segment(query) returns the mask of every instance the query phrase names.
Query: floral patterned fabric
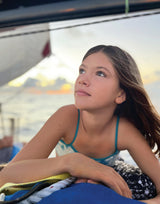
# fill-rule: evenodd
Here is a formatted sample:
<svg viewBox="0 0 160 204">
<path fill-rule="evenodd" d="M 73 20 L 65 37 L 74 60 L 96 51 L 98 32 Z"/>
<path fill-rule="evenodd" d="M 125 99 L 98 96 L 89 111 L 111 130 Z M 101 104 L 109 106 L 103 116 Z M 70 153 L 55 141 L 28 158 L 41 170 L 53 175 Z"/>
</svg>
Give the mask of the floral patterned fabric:
<svg viewBox="0 0 160 204">
<path fill-rule="evenodd" d="M 138 200 L 144 200 L 152 198 L 156 196 L 156 189 L 154 184 L 148 176 L 143 173 L 142 172 L 139 168 L 132 165 L 126 163 L 122 161 L 116 161 L 115 165 L 113 167 L 123 178 L 127 183 L 129 187 L 132 192 L 132 198 Z"/>
</svg>

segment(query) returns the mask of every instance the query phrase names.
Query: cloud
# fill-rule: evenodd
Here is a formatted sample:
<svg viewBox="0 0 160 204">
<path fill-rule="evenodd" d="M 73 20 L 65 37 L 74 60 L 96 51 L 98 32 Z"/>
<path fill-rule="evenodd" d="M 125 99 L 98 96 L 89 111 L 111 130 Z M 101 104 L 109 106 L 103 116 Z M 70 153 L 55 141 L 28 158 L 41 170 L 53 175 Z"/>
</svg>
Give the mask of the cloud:
<svg viewBox="0 0 160 204">
<path fill-rule="evenodd" d="M 155 71 L 145 75 L 144 74 L 142 78 L 143 78 L 144 85 L 145 84 L 147 84 L 152 83 L 158 81 L 160 81 L 160 71 L 158 70 Z"/>
<path fill-rule="evenodd" d="M 160 71 L 158 69 L 156 72 L 155 70 L 155 76 L 156 74 L 159 78 L 160 76 Z"/>
</svg>

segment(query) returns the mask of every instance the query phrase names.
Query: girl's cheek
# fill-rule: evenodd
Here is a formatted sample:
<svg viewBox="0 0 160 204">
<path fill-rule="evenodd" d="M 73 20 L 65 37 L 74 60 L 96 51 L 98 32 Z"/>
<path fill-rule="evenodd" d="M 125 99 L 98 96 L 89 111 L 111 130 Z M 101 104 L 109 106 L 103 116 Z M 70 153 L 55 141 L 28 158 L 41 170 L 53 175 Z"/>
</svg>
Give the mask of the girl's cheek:
<svg viewBox="0 0 160 204">
<path fill-rule="evenodd" d="M 74 87 L 79 83 L 79 81 L 80 77 L 78 76 L 75 82 Z"/>
</svg>

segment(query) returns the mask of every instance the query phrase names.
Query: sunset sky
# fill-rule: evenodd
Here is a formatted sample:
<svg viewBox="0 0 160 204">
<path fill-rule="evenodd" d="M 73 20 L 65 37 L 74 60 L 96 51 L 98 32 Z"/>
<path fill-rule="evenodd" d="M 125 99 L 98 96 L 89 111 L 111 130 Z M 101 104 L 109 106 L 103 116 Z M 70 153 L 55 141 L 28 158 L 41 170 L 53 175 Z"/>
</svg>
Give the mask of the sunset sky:
<svg viewBox="0 0 160 204">
<path fill-rule="evenodd" d="M 91 47 L 100 44 L 107 44 L 116 45 L 129 52 L 133 56 L 137 63 L 140 69 L 144 83 L 150 83 L 156 80 L 160 80 L 160 14 L 152 15 L 141 17 L 127 19 L 108 22 L 77 27 L 68 29 L 57 30 L 50 32 L 52 49 L 54 54 L 51 58 L 44 61 L 38 66 L 32 69 L 23 76 L 11 82 L 10 85 L 17 84 L 21 84 L 28 77 L 37 77 L 44 80 L 51 80 L 56 78 L 60 76 L 67 78 L 69 81 L 74 82 L 76 78 L 81 60 L 86 51 Z M 81 23 L 85 23 L 89 20 L 84 19 L 82 20 L 70 21 L 54 23 L 50 24 L 51 28 L 61 27 L 74 24 Z M 103 20 L 108 18 L 100 17 L 91 20 Z"/>
</svg>

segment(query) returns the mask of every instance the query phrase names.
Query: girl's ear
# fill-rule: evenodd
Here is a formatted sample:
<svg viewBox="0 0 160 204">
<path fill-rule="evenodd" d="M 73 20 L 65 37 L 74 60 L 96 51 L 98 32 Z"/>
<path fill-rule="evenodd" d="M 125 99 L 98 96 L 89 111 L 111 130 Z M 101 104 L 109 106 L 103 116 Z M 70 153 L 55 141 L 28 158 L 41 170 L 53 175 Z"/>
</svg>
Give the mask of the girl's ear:
<svg viewBox="0 0 160 204">
<path fill-rule="evenodd" d="M 116 103 L 119 104 L 123 103 L 126 99 L 126 94 L 124 90 L 122 89 L 121 89 L 116 99 L 115 100 Z"/>
</svg>

